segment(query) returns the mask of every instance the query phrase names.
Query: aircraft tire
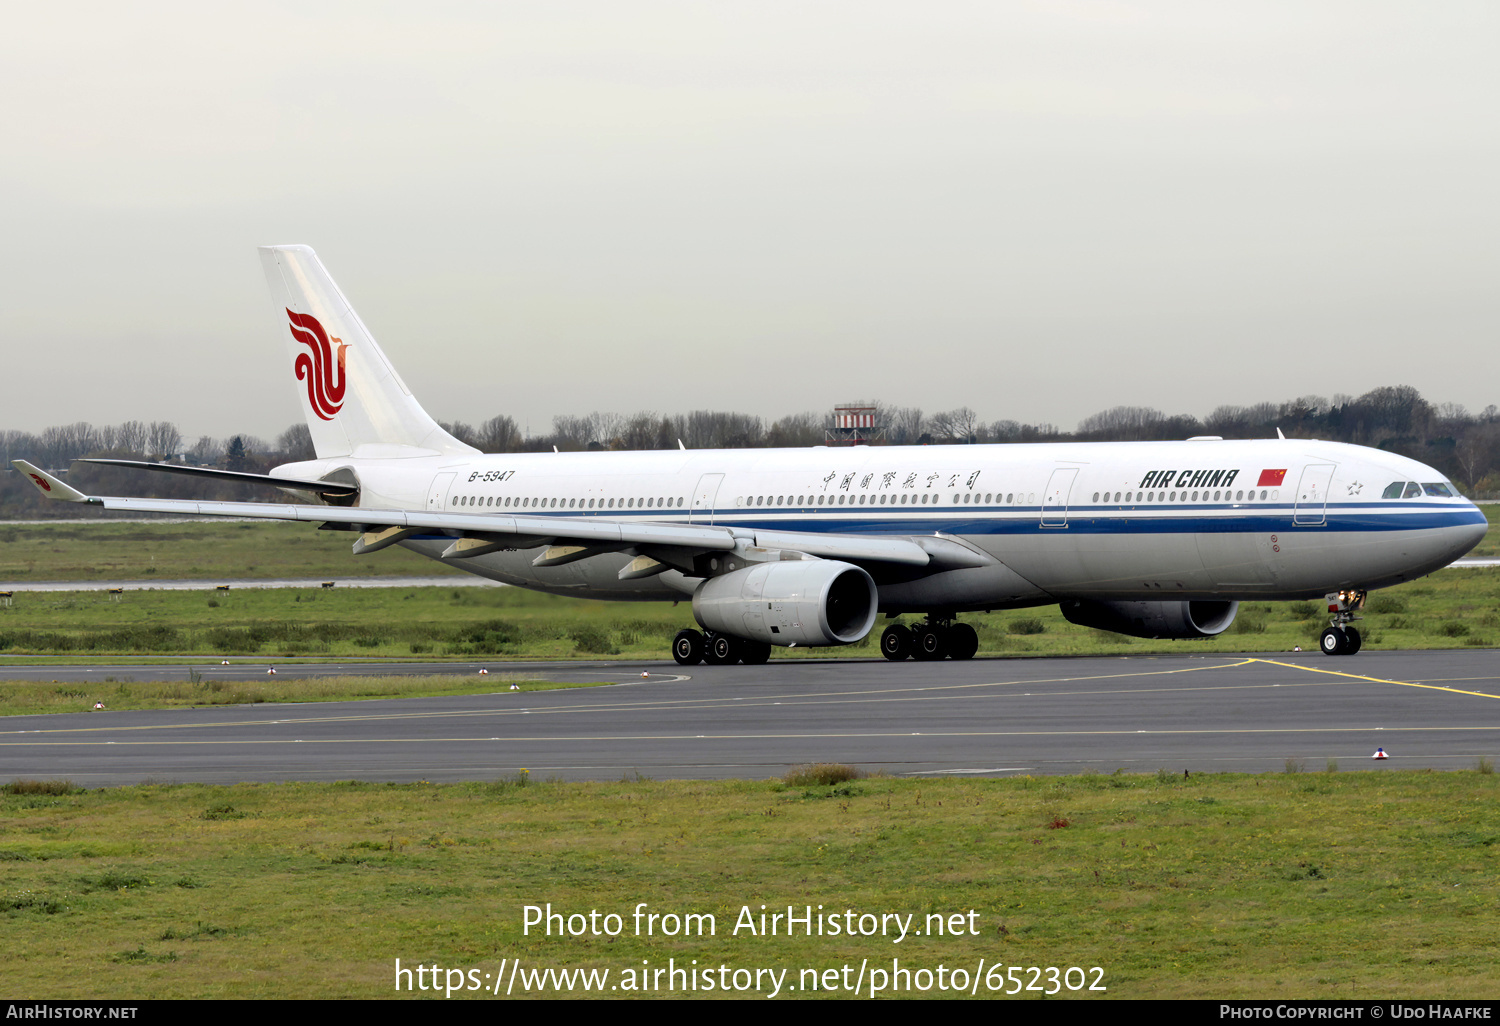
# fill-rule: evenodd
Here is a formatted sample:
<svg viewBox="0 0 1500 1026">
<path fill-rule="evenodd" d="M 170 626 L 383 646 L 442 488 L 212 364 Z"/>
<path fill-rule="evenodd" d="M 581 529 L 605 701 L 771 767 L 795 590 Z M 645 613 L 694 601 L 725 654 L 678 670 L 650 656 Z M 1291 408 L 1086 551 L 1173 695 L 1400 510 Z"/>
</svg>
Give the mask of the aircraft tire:
<svg viewBox="0 0 1500 1026">
<path fill-rule="evenodd" d="M 1348 640 L 1348 648 L 1346 654 L 1352 655 L 1358 652 L 1362 646 L 1362 637 L 1357 628 L 1351 626 L 1344 629 Z"/>
<path fill-rule="evenodd" d="M 674 638 L 672 649 L 674 659 L 678 664 L 687 666 L 696 665 L 703 660 L 705 652 L 705 641 L 703 636 L 700 632 L 690 629 L 683 629 Z"/>
<path fill-rule="evenodd" d="M 922 661 L 934 661 L 944 659 L 948 653 L 947 632 L 939 628 L 925 625 L 915 629 L 913 638 L 914 646 L 913 654 L 916 659 Z"/>
<path fill-rule="evenodd" d="M 1320 637 L 1320 647 L 1325 655 L 1340 655 L 1347 654 L 1350 645 L 1348 637 L 1341 629 L 1330 627 L 1323 631 Z"/>
<path fill-rule="evenodd" d="M 956 623 L 948 631 L 948 650 L 949 657 L 955 660 L 967 660 L 973 658 L 977 650 L 979 642 L 976 632 L 972 626 L 962 623 Z"/>
<path fill-rule="evenodd" d="M 714 634 L 708 639 L 705 649 L 705 660 L 711 665 L 731 665 L 738 662 L 740 658 L 740 646 L 738 639 L 726 634 Z"/>
<path fill-rule="evenodd" d="M 913 648 L 912 632 L 902 624 L 895 624 L 886 628 L 881 637 L 880 646 L 882 654 L 888 661 L 904 661 L 912 654 Z"/>
<path fill-rule="evenodd" d="M 740 645 L 741 653 L 741 661 L 746 665 L 762 665 L 768 662 L 773 647 L 768 643 L 753 641 L 742 641 Z"/>
</svg>

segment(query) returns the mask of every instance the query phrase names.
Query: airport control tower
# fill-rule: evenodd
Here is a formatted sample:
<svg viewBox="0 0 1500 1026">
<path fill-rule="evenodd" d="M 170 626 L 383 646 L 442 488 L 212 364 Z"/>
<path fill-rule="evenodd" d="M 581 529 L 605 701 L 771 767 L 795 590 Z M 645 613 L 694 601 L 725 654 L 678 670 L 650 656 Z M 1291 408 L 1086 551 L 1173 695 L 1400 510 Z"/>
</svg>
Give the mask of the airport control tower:
<svg viewBox="0 0 1500 1026">
<path fill-rule="evenodd" d="M 875 404 L 863 402 L 852 402 L 835 407 L 830 427 L 826 430 L 826 444 L 830 446 L 843 446 L 881 444 L 885 441 L 885 425 L 880 421 L 879 409 Z"/>
</svg>

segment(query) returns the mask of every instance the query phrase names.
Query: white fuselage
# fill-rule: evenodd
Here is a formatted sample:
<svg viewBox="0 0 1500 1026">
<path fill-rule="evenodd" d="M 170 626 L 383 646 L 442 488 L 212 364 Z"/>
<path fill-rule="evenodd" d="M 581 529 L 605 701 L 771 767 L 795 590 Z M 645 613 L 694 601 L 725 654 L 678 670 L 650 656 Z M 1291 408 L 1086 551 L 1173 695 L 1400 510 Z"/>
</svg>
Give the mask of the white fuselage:
<svg viewBox="0 0 1500 1026">
<path fill-rule="evenodd" d="M 403 459 L 326 458 L 279 469 L 305 477 L 346 469 L 359 479 L 361 507 L 715 525 L 750 529 L 876 536 L 945 536 L 994 558 L 993 565 L 945 570 L 871 567 L 883 611 L 956 610 L 1032 605 L 1073 598 L 1120 599 L 1300 598 L 1391 585 L 1430 573 L 1472 548 L 1487 529 L 1484 515 L 1431 468 L 1403 457 L 1353 445 L 1299 440 L 1175 442 L 603 452 L 418 457 Z M 675 600 L 690 596 L 702 581 L 673 571 L 642 579 L 618 580 L 630 552 L 605 553 L 560 566 L 534 568 L 534 546 L 447 561 L 469 572 L 518 586 L 590 598 Z M 410 538 L 401 544 L 437 559 L 453 538 L 435 534 Z"/>
</svg>

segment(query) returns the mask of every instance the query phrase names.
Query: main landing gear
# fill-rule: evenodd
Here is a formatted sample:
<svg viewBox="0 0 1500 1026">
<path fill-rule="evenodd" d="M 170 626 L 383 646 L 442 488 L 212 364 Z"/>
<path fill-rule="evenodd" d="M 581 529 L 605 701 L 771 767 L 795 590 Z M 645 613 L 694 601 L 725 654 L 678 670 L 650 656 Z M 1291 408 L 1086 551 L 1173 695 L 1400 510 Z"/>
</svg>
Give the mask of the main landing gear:
<svg viewBox="0 0 1500 1026">
<path fill-rule="evenodd" d="M 1320 648 L 1325 655 L 1351 655 L 1357 653 L 1363 644 L 1360 632 L 1352 625 L 1352 621 L 1363 618 L 1357 615 L 1357 611 L 1363 607 L 1367 593 L 1363 591 L 1344 591 L 1327 596 L 1328 610 L 1331 615 L 1330 626 L 1320 634 Z"/>
<path fill-rule="evenodd" d="M 674 660 L 681 665 L 695 665 L 705 661 L 711 665 L 731 665 L 735 663 L 743 663 L 747 665 L 759 665 L 767 662 L 771 653 L 771 645 L 714 632 L 703 633 L 692 629 L 684 629 L 675 636 L 672 647 Z"/>
<path fill-rule="evenodd" d="M 890 661 L 903 661 L 909 656 L 921 661 L 933 661 L 947 658 L 966 660 L 974 657 L 978 647 L 977 634 L 971 626 L 947 618 L 928 615 L 927 620 L 909 628 L 900 624 L 890 625 L 882 634 L 880 644 L 882 655 Z"/>
</svg>

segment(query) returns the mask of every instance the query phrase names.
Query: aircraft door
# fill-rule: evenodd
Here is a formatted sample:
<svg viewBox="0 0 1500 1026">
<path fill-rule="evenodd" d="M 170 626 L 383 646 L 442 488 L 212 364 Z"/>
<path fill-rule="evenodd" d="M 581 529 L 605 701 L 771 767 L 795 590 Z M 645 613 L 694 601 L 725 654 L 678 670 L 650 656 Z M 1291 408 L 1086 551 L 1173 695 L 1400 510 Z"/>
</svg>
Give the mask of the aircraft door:
<svg viewBox="0 0 1500 1026">
<path fill-rule="evenodd" d="M 1316 464 L 1305 467 L 1297 490 L 1293 524 L 1303 526 L 1323 526 L 1326 522 L 1326 509 L 1331 478 L 1337 465 L 1331 464 Z"/>
<path fill-rule="evenodd" d="M 724 477 L 723 473 L 709 473 L 701 476 L 693 494 L 689 516 L 689 523 L 703 523 L 712 524 L 717 493 Z"/>
<path fill-rule="evenodd" d="M 1041 510 L 1041 527 L 1066 527 L 1067 523 L 1069 496 L 1079 468 L 1073 467 L 1055 469 L 1044 492 Z"/>
<path fill-rule="evenodd" d="M 430 487 L 427 507 L 427 511 L 443 511 L 446 507 L 447 493 L 456 477 L 456 473 L 445 473 L 436 475 Z"/>
</svg>

